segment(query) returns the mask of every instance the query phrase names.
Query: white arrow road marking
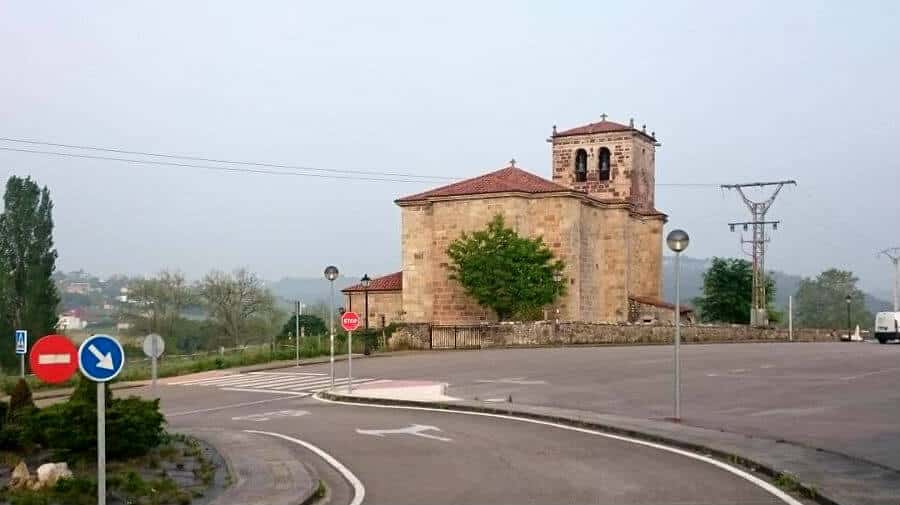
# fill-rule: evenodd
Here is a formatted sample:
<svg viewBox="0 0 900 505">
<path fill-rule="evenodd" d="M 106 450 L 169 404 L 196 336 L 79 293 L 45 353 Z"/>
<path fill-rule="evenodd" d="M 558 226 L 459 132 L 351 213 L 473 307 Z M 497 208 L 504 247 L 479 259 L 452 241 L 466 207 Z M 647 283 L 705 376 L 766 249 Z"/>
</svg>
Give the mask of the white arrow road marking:
<svg viewBox="0 0 900 505">
<path fill-rule="evenodd" d="M 237 421 L 243 420 L 256 421 L 267 421 L 273 418 L 284 417 L 301 417 L 309 414 L 309 412 L 304 410 L 281 410 L 279 411 L 275 411 L 263 413 L 247 415 L 245 416 L 232 417 L 232 420 Z"/>
<path fill-rule="evenodd" d="M 453 441 L 451 438 L 441 437 L 424 433 L 421 432 L 433 430 L 434 431 L 441 431 L 439 427 L 424 425 L 414 424 L 405 428 L 373 430 L 366 430 L 356 429 L 356 433 L 381 437 L 387 434 L 406 434 L 447 442 Z"/>
<path fill-rule="evenodd" d="M 67 364 L 71 363 L 71 356 L 68 354 L 39 354 L 38 357 L 38 364 L 43 365 L 63 364 Z"/>
<path fill-rule="evenodd" d="M 102 354 L 92 343 L 88 349 L 95 357 L 99 360 L 96 366 L 99 368 L 109 370 L 114 370 L 114 365 L 112 359 L 111 353 Z"/>
</svg>

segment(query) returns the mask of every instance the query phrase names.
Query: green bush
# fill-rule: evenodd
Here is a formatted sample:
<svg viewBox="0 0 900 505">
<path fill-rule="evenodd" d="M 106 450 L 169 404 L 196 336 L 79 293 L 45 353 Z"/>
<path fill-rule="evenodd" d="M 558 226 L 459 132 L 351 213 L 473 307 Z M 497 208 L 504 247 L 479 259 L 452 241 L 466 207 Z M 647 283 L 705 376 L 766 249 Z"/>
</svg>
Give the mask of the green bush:
<svg viewBox="0 0 900 505">
<path fill-rule="evenodd" d="M 96 406 L 97 397 L 96 391 L 99 384 L 86 378 L 79 373 L 75 388 L 69 400 L 71 402 L 77 402 L 89 404 Z M 111 381 L 106 383 L 105 390 L 105 402 L 107 406 L 112 405 L 113 400 L 111 384 L 114 383 Z"/>
<path fill-rule="evenodd" d="M 28 438 L 35 441 L 43 446 L 56 452 L 61 456 L 67 456 L 71 454 L 91 453 L 96 450 L 97 434 L 96 405 L 79 401 L 71 401 L 66 403 L 61 403 L 46 407 L 38 412 L 32 424 Z M 72 429 L 75 425 L 79 429 Z"/>
<path fill-rule="evenodd" d="M 163 439 L 165 418 L 159 409 L 159 400 L 143 400 L 137 397 L 115 400 L 107 412 L 107 454 L 112 459 L 117 459 L 140 456 L 145 454 L 151 449 L 159 445 Z"/>
<path fill-rule="evenodd" d="M 20 378 L 17 382 L 10 396 L 9 407 L 7 413 L 7 420 L 13 419 L 19 415 L 21 411 L 35 408 L 35 406 L 30 388 L 25 380 Z"/>
</svg>

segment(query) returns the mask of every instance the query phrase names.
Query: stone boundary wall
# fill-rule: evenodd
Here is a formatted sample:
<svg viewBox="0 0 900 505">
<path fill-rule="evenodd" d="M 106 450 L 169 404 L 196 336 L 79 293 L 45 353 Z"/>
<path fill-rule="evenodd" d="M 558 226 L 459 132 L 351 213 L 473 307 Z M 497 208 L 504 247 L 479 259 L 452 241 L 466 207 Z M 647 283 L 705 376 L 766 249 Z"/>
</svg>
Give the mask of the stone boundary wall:
<svg viewBox="0 0 900 505">
<path fill-rule="evenodd" d="M 482 331 L 481 348 L 504 347 L 591 344 L 597 345 L 672 344 L 674 337 L 674 325 L 626 325 L 567 322 L 538 321 L 540 322 L 486 324 L 477 327 Z M 683 325 L 682 330 L 682 343 L 690 343 L 788 342 L 788 333 L 787 329 L 763 328 L 753 328 L 742 325 Z M 429 349 L 430 325 L 426 323 L 402 324 L 388 339 L 388 349 Z M 794 342 L 830 342 L 839 341 L 838 332 L 824 329 L 795 329 L 793 337 Z"/>
</svg>

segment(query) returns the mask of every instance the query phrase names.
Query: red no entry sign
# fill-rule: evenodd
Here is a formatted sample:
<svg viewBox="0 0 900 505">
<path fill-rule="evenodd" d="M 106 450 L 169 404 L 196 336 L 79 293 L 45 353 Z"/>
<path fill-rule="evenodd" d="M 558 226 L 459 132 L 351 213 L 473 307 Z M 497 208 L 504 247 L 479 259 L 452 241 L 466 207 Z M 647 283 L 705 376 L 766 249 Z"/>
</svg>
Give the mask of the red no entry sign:
<svg viewBox="0 0 900 505">
<path fill-rule="evenodd" d="M 342 328 L 346 331 L 354 331 L 359 327 L 360 323 L 360 319 L 358 314 L 354 312 L 345 312 L 341 317 L 341 324 Z"/>
<path fill-rule="evenodd" d="M 40 380 L 47 383 L 56 383 L 63 382 L 69 379 L 78 367 L 77 350 L 73 343 L 66 336 L 56 335 L 50 335 L 40 338 L 33 346 L 29 358 L 31 369 Z"/>
</svg>

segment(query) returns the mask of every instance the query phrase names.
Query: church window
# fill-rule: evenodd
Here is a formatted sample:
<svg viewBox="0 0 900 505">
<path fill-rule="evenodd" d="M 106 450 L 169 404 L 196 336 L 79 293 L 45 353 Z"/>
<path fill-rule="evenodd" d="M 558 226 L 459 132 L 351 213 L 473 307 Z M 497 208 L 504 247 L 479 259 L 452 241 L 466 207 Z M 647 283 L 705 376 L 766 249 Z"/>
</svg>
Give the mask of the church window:
<svg viewBox="0 0 900 505">
<path fill-rule="evenodd" d="M 610 151 L 605 146 L 599 150 L 599 161 L 598 165 L 599 171 L 599 180 L 604 181 L 609 181 L 611 173 L 610 168 Z"/>
<path fill-rule="evenodd" d="M 587 152 L 583 149 L 578 149 L 576 153 L 575 162 L 575 174 L 576 182 L 583 182 L 587 180 Z"/>
</svg>

